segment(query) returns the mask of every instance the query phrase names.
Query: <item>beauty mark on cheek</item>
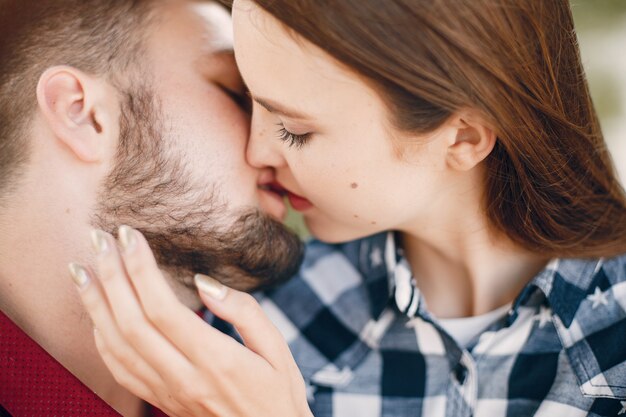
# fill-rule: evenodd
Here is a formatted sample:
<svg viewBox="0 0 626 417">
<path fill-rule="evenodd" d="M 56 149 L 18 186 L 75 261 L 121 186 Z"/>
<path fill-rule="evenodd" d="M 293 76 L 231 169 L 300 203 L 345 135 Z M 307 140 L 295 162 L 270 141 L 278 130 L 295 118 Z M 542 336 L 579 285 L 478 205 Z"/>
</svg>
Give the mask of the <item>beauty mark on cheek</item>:
<svg viewBox="0 0 626 417">
<path fill-rule="evenodd" d="M 358 188 L 358 184 L 356 182 L 352 182 L 354 183 L 351 183 L 351 188 L 354 189 Z"/>
</svg>

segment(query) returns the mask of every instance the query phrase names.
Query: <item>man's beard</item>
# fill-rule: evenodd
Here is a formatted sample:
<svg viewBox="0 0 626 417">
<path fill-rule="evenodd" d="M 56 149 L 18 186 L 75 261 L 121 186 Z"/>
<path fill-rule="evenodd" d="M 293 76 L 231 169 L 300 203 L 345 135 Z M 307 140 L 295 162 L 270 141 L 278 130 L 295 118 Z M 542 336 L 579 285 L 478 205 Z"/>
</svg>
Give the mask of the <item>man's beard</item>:
<svg viewBox="0 0 626 417">
<path fill-rule="evenodd" d="M 251 208 L 237 213 L 230 212 L 226 202 L 220 201 L 219 190 L 220 184 L 201 184 L 186 171 L 184 158 L 168 140 L 175 140 L 175 136 L 166 136 L 163 117 L 156 99 L 149 88 L 143 87 L 127 93 L 121 110 L 120 141 L 114 166 L 103 185 L 93 222 L 94 227 L 114 233 L 119 225 L 126 224 L 139 230 L 145 235 L 161 268 L 188 287 L 192 286 L 193 273 L 207 274 L 233 288 L 244 290 L 266 288 L 287 280 L 297 272 L 303 257 L 303 245 L 299 238 L 277 221 L 256 209 Z M 229 228 L 223 225 L 231 218 Z"/>
</svg>

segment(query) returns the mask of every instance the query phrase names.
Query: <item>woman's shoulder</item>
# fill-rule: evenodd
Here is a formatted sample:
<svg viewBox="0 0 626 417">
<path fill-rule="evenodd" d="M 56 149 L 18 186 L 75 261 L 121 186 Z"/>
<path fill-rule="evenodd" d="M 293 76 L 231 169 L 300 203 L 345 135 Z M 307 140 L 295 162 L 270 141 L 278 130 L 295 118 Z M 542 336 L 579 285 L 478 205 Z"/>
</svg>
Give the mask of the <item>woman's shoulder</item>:
<svg viewBox="0 0 626 417">
<path fill-rule="evenodd" d="M 608 258 L 587 259 L 575 258 L 562 258 L 551 261 L 543 271 L 534 279 L 533 284 L 541 289 L 545 294 L 551 306 L 567 328 L 578 317 L 591 317 L 597 314 L 600 302 L 604 307 L 609 296 L 616 303 L 616 307 L 623 307 L 623 314 L 626 318 L 626 253 Z M 619 310 L 610 310 L 617 313 Z"/>
<path fill-rule="evenodd" d="M 549 283 L 547 294 L 549 302 L 555 314 L 555 327 L 584 394 L 591 396 L 614 397 L 626 399 L 626 346 L 623 342 L 626 331 L 626 253 L 609 258 L 593 259 L 562 259 L 553 262 L 548 269 L 551 279 L 544 282 Z"/>
<path fill-rule="evenodd" d="M 617 256 L 607 259 L 603 261 L 604 266 L 603 268 L 610 282 L 617 284 L 626 282 L 626 252 Z"/>
<path fill-rule="evenodd" d="M 337 308 L 349 310 L 353 312 L 359 309 L 369 309 L 371 291 L 370 287 L 379 288 L 374 283 L 387 280 L 387 270 L 381 258 L 387 234 L 383 233 L 344 243 L 326 243 L 315 239 L 307 242 L 303 264 L 297 274 L 291 279 L 277 287 L 262 293 L 262 299 L 267 303 L 272 304 L 291 318 L 301 319 L 296 321 L 305 322 L 320 311 L 329 308 Z M 302 306 L 307 306 L 306 312 Z M 301 317 L 304 313 L 308 317 Z"/>
<path fill-rule="evenodd" d="M 608 258 L 587 259 L 575 258 L 554 259 L 543 272 L 543 278 L 539 277 L 539 287 L 543 283 L 547 294 L 552 298 L 568 298 L 570 308 L 575 306 L 571 304 L 571 297 L 575 297 L 581 300 L 588 299 L 588 294 L 611 293 L 619 299 L 626 297 L 626 253 Z M 581 308 L 586 307 L 585 303 L 579 304 L 574 304 Z M 626 310 L 626 302 L 624 306 Z"/>
<path fill-rule="evenodd" d="M 305 256 L 301 271 L 306 271 L 320 262 L 327 262 L 331 259 L 350 263 L 355 268 L 366 274 L 370 266 L 371 253 L 384 250 L 388 232 L 383 232 L 346 242 L 336 243 L 329 243 L 314 239 L 307 241 L 306 245 Z"/>
</svg>

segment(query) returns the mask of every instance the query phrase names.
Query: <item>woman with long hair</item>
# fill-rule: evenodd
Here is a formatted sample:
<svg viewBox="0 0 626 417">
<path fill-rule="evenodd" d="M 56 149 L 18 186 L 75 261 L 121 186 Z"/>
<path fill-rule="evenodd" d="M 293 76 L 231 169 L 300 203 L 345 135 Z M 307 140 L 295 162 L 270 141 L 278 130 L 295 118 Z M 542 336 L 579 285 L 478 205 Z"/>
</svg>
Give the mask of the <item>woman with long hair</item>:
<svg viewBox="0 0 626 417">
<path fill-rule="evenodd" d="M 130 280 L 138 295 L 132 295 L 144 318 L 133 332 L 105 333 L 131 317 L 111 308 L 97 285 L 83 286 L 80 292 L 98 328 L 97 343 L 110 370 L 132 391 L 175 416 L 531 416 L 615 416 L 626 412 L 626 198 L 607 151 L 582 68 L 568 0 L 344 0 L 336 2 L 313 0 L 234 0 L 235 56 L 254 105 L 247 157 L 252 166 L 271 168 L 275 176 L 269 188 L 301 212 L 316 241 L 309 243 L 306 260 L 298 277 L 254 299 L 200 275 L 195 280 L 210 311 L 236 328 L 244 346 L 177 308 L 139 231 L 122 229 L 122 257 L 103 255 L 100 261 L 103 286 L 120 279 Z M 131 350 L 147 360 L 140 365 L 128 359 Z"/>
</svg>

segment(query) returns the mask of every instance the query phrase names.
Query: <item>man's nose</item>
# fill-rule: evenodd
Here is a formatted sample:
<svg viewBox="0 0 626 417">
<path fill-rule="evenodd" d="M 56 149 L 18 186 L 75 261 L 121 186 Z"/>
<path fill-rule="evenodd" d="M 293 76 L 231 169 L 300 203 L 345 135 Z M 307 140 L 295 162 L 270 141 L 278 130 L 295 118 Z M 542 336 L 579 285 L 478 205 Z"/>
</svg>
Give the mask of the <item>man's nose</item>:
<svg viewBox="0 0 626 417">
<path fill-rule="evenodd" d="M 258 115 L 259 111 L 255 109 L 253 112 L 250 133 L 250 137 L 248 143 L 246 155 L 249 164 L 257 168 L 265 168 L 269 167 L 276 168 L 281 167 L 285 162 L 282 153 L 282 143 L 277 136 L 277 127 L 268 120 L 262 120 Z"/>
</svg>

